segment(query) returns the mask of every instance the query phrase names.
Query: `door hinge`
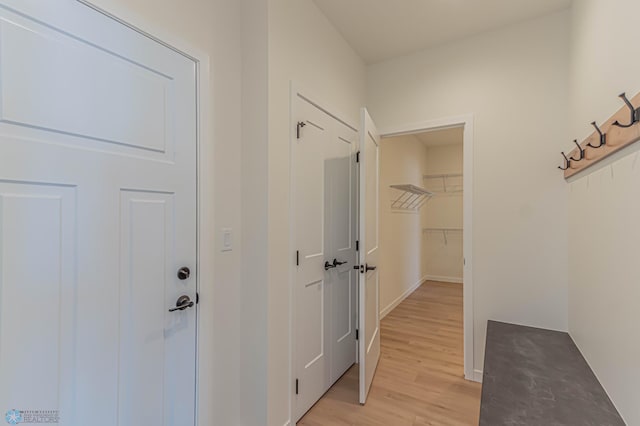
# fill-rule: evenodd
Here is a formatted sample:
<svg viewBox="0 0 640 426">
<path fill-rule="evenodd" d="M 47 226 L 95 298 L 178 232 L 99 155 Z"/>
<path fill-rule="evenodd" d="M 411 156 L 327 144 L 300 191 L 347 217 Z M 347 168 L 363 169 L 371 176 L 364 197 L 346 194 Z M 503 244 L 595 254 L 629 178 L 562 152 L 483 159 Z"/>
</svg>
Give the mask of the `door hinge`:
<svg viewBox="0 0 640 426">
<path fill-rule="evenodd" d="M 299 251 L 296 251 L 296 266 L 299 266 Z"/>
<path fill-rule="evenodd" d="M 463 265 L 466 266 L 466 258 L 463 258 Z"/>
<path fill-rule="evenodd" d="M 295 384 L 295 394 L 298 395 L 299 393 L 299 379 L 296 379 Z"/>
<path fill-rule="evenodd" d="M 360 151 L 357 151 L 356 156 L 356 162 L 359 163 L 360 161 Z"/>
<path fill-rule="evenodd" d="M 297 139 L 300 139 L 301 135 L 300 132 L 301 128 L 305 127 L 306 125 L 306 123 L 302 121 L 301 121 L 297 123 L 296 129 L 296 133 Z"/>
<path fill-rule="evenodd" d="M 199 302 L 199 294 L 197 291 L 196 296 L 196 302 L 194 303 L 198 304 Z"/>
<path fill-rule="evenodd" d="M 359 240 L 356 240 L 356 251 L 359 251 Z"/>
<path fill-rule="evenodd" d="M 356 336 L 356 340 L 359 340 L 359 330 L 357 329 L 355 330 Z"/>
</svg>

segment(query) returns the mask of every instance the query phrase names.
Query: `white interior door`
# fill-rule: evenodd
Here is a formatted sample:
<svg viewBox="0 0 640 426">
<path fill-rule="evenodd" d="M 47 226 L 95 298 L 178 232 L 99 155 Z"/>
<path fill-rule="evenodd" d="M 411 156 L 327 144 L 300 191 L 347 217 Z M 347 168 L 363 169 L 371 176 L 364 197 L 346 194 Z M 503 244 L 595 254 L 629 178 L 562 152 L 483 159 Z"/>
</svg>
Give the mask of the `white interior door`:
<svg viewBox="0 0 640 426">
<path fill-rule="evenodd" d="M 357 234 L 357 165 L 355 159 L 357 140 L 357 132 L 334 118 L 331 122 L 333 133 L 328 139 L 326 145 L 327 153 L 325 161 L 325 198 L 327 202 L 327 213 L 324 220 L 327 225 L 329 253 L 328 259 L 335 268 L 329 269 L 330 317 L 330 344 L 331 354 L 330 363 L 329 386 L 334 384 L 356 360 L 357 290 L 357 272 L 353 269 L 357 262 L 357 253 L 355 249 Z"/>
<path fill-rule="evenodd" d="M 356 272 L 353 268 L 355 262 L 356 208 L 356 170 L 354 156 L 358 133 L 302 97 L 296 95 L 294 107 L 298 135 L 292 144 L 294 226 L 296 261 L 294 276 L 294 304 L 293 309 L 295 390 L 294 401 L 294 416 L 297 421 L 355 361 L 356 345 L 355 335 L 356 317 Z"/>
<path fill-rule="evenodd" d="M 50 423 L 71 426 L 194 425 L 196 309 L 196 248 L 196 101 L 195 62 L 76 1 L 3 0 L 0 4 L 0 408 L 27 424 L 36 411 Z M 184 296 L 184 310 L 169 312 L 180 296 Z M 177 274 L 181 267 L 190 268 L 190 273 Z"/>
<path fill-rule="evenodd" d="M 360 242 L 361 248 L 359 252 L 360 273 L 359 286 L 359 313 L 360 317 L 359 326 L 360 331 L 359 350 L 359 385 L 360 403 L 365 404 L 380 356 L 379 281 L 379 274 L 377 269 L 379 249 L 379 144 L 380 138 L 375 126 L 366 109 L 361 110 L 360 153 L 360 207 L 359 211 L 360 221 Z"/>
</svg>

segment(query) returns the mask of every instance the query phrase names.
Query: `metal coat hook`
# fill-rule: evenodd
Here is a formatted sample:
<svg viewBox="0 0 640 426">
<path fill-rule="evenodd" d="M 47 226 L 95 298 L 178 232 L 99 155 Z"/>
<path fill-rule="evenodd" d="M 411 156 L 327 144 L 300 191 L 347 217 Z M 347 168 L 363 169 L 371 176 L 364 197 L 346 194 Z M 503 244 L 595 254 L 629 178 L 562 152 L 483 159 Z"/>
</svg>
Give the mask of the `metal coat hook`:
<svg viewBox="0 0 640 426">
<path fill-rule="evenodd" d="M 627 94 L 623 93 L 618 97 L 622 98 L 625 103 L 630 110 L 630 116 L 631 124 L 623 124 L 618 121 L 614 121 L 613 125 L 624 128 L 628 128 L 639 122 L 640 122 L 640 108 L 635 108 L 626 96 Z"/>
<path fill-rule="evenodd" d="M 301 128 L 305 127 L 306 125 L 307 124 L 303 121 L 301 121 L 297 123 L 296 130 L 296 135 L 297 139 L 300 139 L 301 137 L 301 131 L 300 133 Z"/>
<path fill-rule="evenodd" d="M 579 150 L 579 158 L 570 157 L 570 160 L 578 162 L 585 158 L 585 151 L 580 145 L 577 140 L 574 140 L 574 142 L 578 148 Z"/>
<path fill-rule="evenodd" d="M 602 132 L 598 125 L 597 125 L 595 121 L 590 124 L 596 129 L 600 137 L 600 141 L 599 145 L 596 146 L 589 143 L 586 145 L 592 148 L 599 148 L 605 145 L 606 145 L 606 134 Z"/>
<path fill-rule="evenodd" d="M 564 171 L 569 169 L 571 164 L 571 160 L 568 158 L 567 157 L 563 151 L 562 153 L 561 153 L 565 160 L 565 168 L 558 166 L 558 170 L 559 169 Z"/>
</svg>

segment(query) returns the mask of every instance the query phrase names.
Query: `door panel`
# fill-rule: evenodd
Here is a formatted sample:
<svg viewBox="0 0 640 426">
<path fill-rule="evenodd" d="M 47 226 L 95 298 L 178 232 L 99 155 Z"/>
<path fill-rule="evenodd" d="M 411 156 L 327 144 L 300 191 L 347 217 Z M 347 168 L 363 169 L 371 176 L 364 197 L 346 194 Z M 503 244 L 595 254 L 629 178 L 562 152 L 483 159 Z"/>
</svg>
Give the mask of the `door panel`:
<svg viewBox="0 0 640 426">
<path fill-rule="evenodd" d="M 295 240 L 299 263 L 294 274 L 294 291 L 293 324 L 295 339 L 295 371 L 297 382 L 294 415 L 297 421 L 355 361 L 355 315 L 356 289 L 354 280 L 355 248 L 355 174 L 354 147 L 357 137 L 354 131 L 302 97 L 295 99 L 296 123 L 305 123 L 300 129 L 300 138 L 293 141 L 292 149 Z M 333 259 L 344 264 L 333 267 Z M 330 265 L 325 270 L 325 262 Z"/>
<path fill-rule="evenodd" d="M 299 265 L 296 272 L 294 312 L 296 336 L 296 356 L 298 388 L 298 396 L 296 402 L 296 417 L 301 417 L 317 400 L 325 392 L 327 383 L 326 376 L 329 366 L 329 362 L 325 349 L 327 343 L 326 336 L 328 316 L 325 314 L 327 289 L 324 265 L 326 255 L 325 238 L 325 212 L 324 147 L 323 140 L 326 136 L 326 125 L 323 121 L 324 117 L 316 112 L 314 107 L 304 101 L 299 104 L 300 117 L 304 117 L 303 137 L 294 142 L 295 220 L 296 246 L 299 252 Z"/>
<path fill-rule="evenodd" d="M 332 328 L 331 332 L 332 348 L 332 359 L 330 377 L 331 384 L 335 383 L 354 363 L 356 359 L 356 348 L 354 339 L 356 319 L 355 314 L 356 285 L 354 278 L 353 264 L 349 262 L 349 266 L 343 266 L 335 272 L 335 277 L 332 283 Z"/>
<path fill-rule="evenodd" d="M 377 269 L 378 261 L 378 230 L 379 220 L 378 215 L 379 203 L 378 199 L 379 189 L 379 135 L 367 111 L 363 107 L 362 114 L 360 141 L 360 239 L 363 249 L 359 254 L 360 260 L 359 299 L 360 321 L 359 326 L 362 337 L 359 349 L 359 361 L 360 403 L 365 404 L 380 356 L 379 309 L 379 273 Z"/>
<path fill-rule="evenodd" d="M 327 217 L 328 227 L 331 231 L 330 246 L 331 258 L 343 263 L 331 271 L 331 328 L 330 336 L 332 352 L 330 367 L 330 383 L 333 384 L 355 362 L 356 348 L 354 339 L 356 322 L 355 309 L 356 286 L 354 281 L 356 273 L 353 268 L 356 263 L 356 253 L 354 245 L 356 238 L 356 191 L 355 182 L 356 164 L 353 158 L 358 135 L 339 121 L 333 121 L 332 126 L 335 133 L 327 145 L 328 158 L 325 162 L 327 171 L 325 179 L 328 183 L 328 195 L 330 211 Z"/>
<path fill-rule="evenodd" d="M 122 54 L 132 46 L 123 46 L 126 37 L 119 43 L 110 40 L 108 44 L 97 46 L 93 44 L 94 31 L 70 34 L 66 28 L 53 28 L 40 23 L 36 19 L 55 20 L 53 16 L 42 13 L 44 8 L 37 8 L 32 18 L 6 12 L 0 19 L 0 120 L 18 126 L 45 130 L 49 142 L 58 141 L 65 144 L 76 144 L 83 148 L 91 148 L 168 160 L 173 156 L 175 89 L 186 89 L 182 75 L 176 80 L 176 75 L 185 71 L 176 69 L 167 59 L 167 52 L 159 52 L 153 57 L 145 58 L 149 52 L 159 49 L 140 37 L 132 45 L 142 49 L 127 57 Z M 101 24 L 107 34 L 122 33 L 121 25 L 108 22 L 99 14 L 81 13 L 83 19 Z M 81 4 L 71 8 L 70 2 L 58 2 L 70 17 L 77 16 Z M 34 2 L 25 2 L 19 7 L 29 10 Z M 64 26 L 76 27 L 78 23 L 67 19 Z"/>
<path fill-rule="evenodd" d="M 71 187 L 0 181 L 0 400 L 7 409 L 24 406 L 45 407 L 50 409 L 71 408 L 75 384 L 73 378 L 73 345 L 74 301 L 77 297 L 74 273 L 76 262 L 76 251 L 74 225 L 76 197 L 75 188 Z M 37 386 L 32 382 L 29 378 L 37 378 Z"/>
<path fill-rule="evenodd" d="M 156 355 L 165 353 L 164 325 L 170 326 L 170 321 L 179 320 L 179 315 L 170 314 L 166 308 L 180 296 L 167 279 L 167 268 L 175 263 L 172 252 L 174 232 L 172 195 L 129 191 L 121 191 L 121 248 L 119 382 L 119 426 L 133 426 L 145 423 L 163 424 L 164 411 L 142 411 L 137 407 L 163 407 L 164 392 L 171 393 L 171 387 L 166 383 L 164 359 Z"/>
<path fill-rule="evenodd" d="M 166 140 L 166 94 L 171 86 L 171 79 L 70 36 L 25 19 L 20 19 L 20 24 L 3 19 L 0 22 L 0 36 L 2 43 L 0 59 L 2 77 L 2 119 L 16 124 L 40 128 L 98 140 L 106 144 L 126 145 L 146 150 L 164 152 Z M 34 104 L 49 106 L 41 109 L 32 108 Z M 90 102 L 100 98 L 103 102 Z"/>
<path fill-rule="evenodd" d="M 351 295 L 352 284 L 350 278 L 350 271 L 343 270 L 336 273 L 337 277 L 333 288 L 332 295 L 333 307 L 332 311 L 335 319 L 334 326 L 332 330 L 332 336 L 335 344 L 339 344 L 345 339 L 349 337 L 352 332 L 352 324 L 351 320 L 352 310 L 352 293 Z"/>
<path fill-rule="evenodd" d="M 61 426 L 100 426 L 154 424 L 169 426 L 194 425 L 196 308 L 169 313 L 180 294 L 196 299 L 196 96 L 195 63 L 184 56 L 76 1 L 3 0 L 0 6 L 0 188 L 2 278 L 0 296 L 0 409 L 59 411 Z M 18 318 L 11 299 L 29 300 L 21 315 L 28 313 L 30 323 Z M 13 332 L 32 336 L 28 346 L 8 344 Z M 180 282 L 175 273 L 180 266 L 191 267 L 191 278 Z M 10 265 L 30 265 L 18 276 Z M 46 343 L 48 350 L 36 350 Z"/>
<path fill-rule="evenodd" d="M 305 285 L 300 298 L 300 306 L 301 310 L 304 314 L 299 323 L 300 329 L 301 343 L 300 360 L 302 365 L 305 370 L 324 370 L 326 360 L 324 346 L 324 308 L 325 290 L 324 279 Z"/>
</svg>

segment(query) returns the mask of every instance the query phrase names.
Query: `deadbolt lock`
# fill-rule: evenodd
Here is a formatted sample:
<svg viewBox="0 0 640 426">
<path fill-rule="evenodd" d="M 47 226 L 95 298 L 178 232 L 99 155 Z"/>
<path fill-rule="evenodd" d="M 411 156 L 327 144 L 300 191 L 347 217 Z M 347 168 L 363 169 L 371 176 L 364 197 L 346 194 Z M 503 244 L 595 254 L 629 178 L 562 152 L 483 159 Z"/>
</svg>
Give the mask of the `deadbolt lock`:
<svg viewBox="0 0 640 426">
<path fill-rule="evenodd" d="M 187 267 L 183 267 L 179 269 L 177 273 L 177 277 L 181 280 L 185 280 L 189 278 L 190 276 L 190 269 Z"/>
</svg>

